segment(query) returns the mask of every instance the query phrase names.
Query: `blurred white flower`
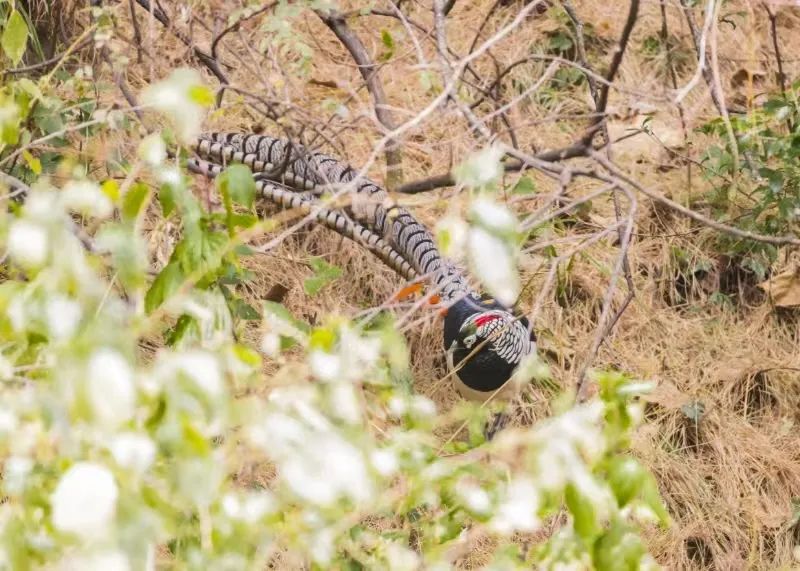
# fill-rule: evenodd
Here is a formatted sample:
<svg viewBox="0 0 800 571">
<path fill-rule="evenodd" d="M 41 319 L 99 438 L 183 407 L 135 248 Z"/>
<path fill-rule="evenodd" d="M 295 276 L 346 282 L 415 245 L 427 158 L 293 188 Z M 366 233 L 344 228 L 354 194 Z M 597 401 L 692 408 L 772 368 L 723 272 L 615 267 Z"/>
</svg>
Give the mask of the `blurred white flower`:
<svg viewBox="0 0 800 571">
<path fill-rule="evenodd" d="M 361 404 L 356 394 L 356 390 L 353 384 L 349 382 L 337 382 L 331 384 L 330 391 L 331 410 L 335 416 L 349 423 L 353 424 L 361 421 Z"/>
<path fill-rule="evenodd" d="M 123 552 L 116 550 L 106 550 L 96 552 L 67 557 L 61 561 L 56 569 L 60 571 L 129 571 L 131 567 L 128 558 Z"/>
<path fill-rule="evenodd" d="M 67 182 L 63 189 L 62 198 L 66 207 L 76 212 L 102 219 L 111 216 L 114 210 L 114 206 L 110 199 L 102 190 L 99 185 L 91 181 L 85 180 Z"/>
<path fill-rule="evenodd" d="M 407 547 L 395 542 L 391 542 L 386 547 L 386 553 L 390 571 L 414 571 L 420 568 L 420 563 L 418 555 L 413 551 Z"/>
<path fill-rule="evenodd" d="M 479 187 L 487 185 L 499 179 L 503 172 L 503 168 L 500 162 L 504 154 L 502 150 L 497 145 L 493 145 L 471 155 L 457 170 L 457 176 L 459 183 L 470 186 Z"/>
<path fill-rule="evenodd" d="M 59 294 L 54 294 L 48 298 L 45 307 L 45 315 L 46 321 L 51 337 L 56 340 L 65 340 L 73 335 L 77 329 L 82 317 L 82 309 L 79 303 L 64 296 Z"/>
<path fill-rule="evenodd" d="M 367 500 L 373 495 L 373 485 L 366 468 L 362 453 L 354 446 L 334 433 L 326 433 L 312 432 L 307 435 L 303 447 L 299 447 L 279 460 L 279 469 L 282 479 L 297 496 L 309 502 L 323 506 L 328 506 L 342 497 L 346 497 L 356 502 Z"/>
<path fill-rule="evenodd" d="M 156 453 L 156 446 L 150 438 L 144 435 L 132 432 L 126 432 L 118 435 L 113 438 L 109 447 L 113 457 L 119 466 L 133 471 L 140 474 L 146 471 L 152 464 L 155 459 Z"/>
<path fill-rule="evenodd" d="M 25 213 L 27 217 L 38 222 L 45 222 L 57 220 L 63 213 L 63 209 L 59 199 L 59 194 L 51 190 L 37 190 L 26 197 L 25 205 Z"/>
<path fill-rule="evenodd" d="M 518 223 L 516 218 L 510 210 L 505 206 L 485 197 L 480 197 L 471 202 L 470 208 L 470 213 L 472 217 L 478 224 L 491 232 L 503 234 L 514 232 L 518 230 Z"/>
<path fill-rule="evenodd" d="M 3 479 L 4 488 L 7 493 L 16 494 L 21 493 L 24 489 L 26 481 L 30 472 L 33 468 L 33 462 L 30 458 L 19 456 L 11 456 L 4 462 Z"/>
<path fill-rule="evenodd" d="M 489 293 L 502 304 L 509 306 L 515 302 L 520 291 L 520 283 L 514 260 L 510 246 L 498 237 L 479 227 L 471 227 L 469 234 L 469 259 L 474 273 L 486 287 Z"/>
<path fill-rule="evenodd" d="M 201 75 L 195 70 L 183 68 L 174 70 L 169 77 L 150 86 L 143 93 L 143 102 L 162 112 L 172 120 L 176 127 L 180 138 L 185 142 L 189 142 L 199 133 L 203 116 L 203 109 L 192 96 L 192 91 L 202 87 Z"/>
<path fill-rule="evenodd" d="M 88 462 L 81 462 L 74 465 L 63 474 L 51 498 L 52 512 L 52 521 L 55 528 L 63 532 L 76 534 L 86 540 L 93 539 L 108 533 L 115 517 L 118 489 L 113 476 L 108 469 L 100 465 Z"/>
<path fill-rule="evenodd" d="M 391 414 L 396 417 L 399 418 L 406 414 L 408 410 L 408 405 L 407 401 L 399 396 L 396 395 L 391 397 L 387 404 L 388 409 Z"/>
<path fill-rule="evenodd" d="M 469 510 L 478 514 L 485 515 L 489 513 L 491 506 L 491 500 L 489 494 L 477 485 L 466 481 L 462 480 L 456 483 L 455 490 L 461 501 Z"/>
<path fill-rule="evenodd" d="M 239 520 L 249 524 L 255 524 L 265 516 L 274 512 L 276 505 L 275 500 L 271 494 L 267 492 L 261 492 L 259 493 L 250 493 L 241 498 L 235 494 L 231 493 L 226 494 L 222 500 L 222 508 L 226 515 L 232 519 Z"/>
<path fill-rule="evenodd" d="M 158 170 L 158 178 L 161 183 L 177 187 L 182 183 L 182 176 L 181 172 L 177 167 L 170 165 L 171 166 L 166 166 Z"/>
<path fill-rule="evenodd" d="M 436 413 L 436 405 L 432 400 L 422 395 L 416 395 L 412 398 L 411 407 L 414 413 L 422 417 L 433 417 Z"/>
<path fill-rule="evenodd" d="M 210 353 L 200 350 L 189 350 L 184 352 L 168 355 L 162 365 L 161 374 L 167 376 L 178 373 L 184 374 L 191 380 L 210 398 L 222 396 L 224 389 L 222 374 L 218 360 Z"/>
<path fill-rule="evenodd" d="M 163 163 L 167 157 L 167 147 L 160 133 L 152 133 L 144 138 L 141 142 L 138 149 L 139 157 L 151 166 L 157 166 Z"/>
<path fill-rule="evenodd" d="M 342 373 L 342 365 L 341 358 L 337 355 L 332 354 L 321 350 L 316 349 L 311 352 L 308 358 L 310 368 L 315 377 L 323 381 L 332 381 L 337 379 Z"/>
<path fill-rule="evenodd" d="M 495 514 L 490 523 L 492 529 L 501 534 L 508 535 L 517 531 L 524 532 L 531 532 L 536 530 L 540 523 L 537 513 L 540 503 L 539 493 L 533 481 L 524 477 L 515 477 L 509 484 L 506 490 L 505 497 L 497 509 Z"/>
<path fill-rule="evenodd" d="M 457 216 L 449 215 L 438 221 L 435 227 L 435 233 L 438 245 L 445 256 L 451 258 L 460 259 L 465 255 L 467 244 L 467 238 L 469 226 L 463 219 Z"/>
<path fill-rule="evenodd" d="M 15 431 L 18 426 L 18 419 L 13 410 L 4 409 L 0 409 L 0 435 L 6 435 Z"/>
<path fill-rule="evenodd" d="M 5 381 L 11 379 L 14 375 L 14 367 L 10 361 L 4 356 L 0 354 L 0 380 Z"/>
<path fill-rule="evenodd" d="M 108 348 L 100 348 L 93 353 L 89 361 L 87 385 L 89 401 L 96 416 L 103 423 L 111 426 L 115 426 L 126 422 L 132 418 L 135 408 L 136 394 L 132 370 L 125 358 L 116 351 Z"/>
<path fill-rule="evenodd" d="M 397 456 L 393 451 L 386 449 L 379 449 L 373 451 L 370 455 L 371 462 L 376 471 L 381 475 L 385 477 L 394 474 L 399 468 L 399 462 Z"/>
<path fill-rule="evenodd" d="M 17 220 L 10 227 L 7 243 L 8 253 L 14 261 L 25 266 L 38 267 L 46 263 L 48 252 L 48 235 L 46 229 L 41 225 L 25 220 Z"/>
<path fill-rule="evenodd" d="M 310 553 L 313 560 L 320 565 L 327 566 L 330 562 L 334 554 L 334 542 L 335 536 L 332 530 L 328 529 L 324 529 L 315 533 L 312 537 L 310 543 Z"/>
<path fill-rule="evenodd" d="M 281 342 L 280 337 L 277 333 L 271 332 L 266 332 L 261 338 L 260 348 L 265 355 L 272 358 L 277 357 L 280 352 Z"/>
</svg>

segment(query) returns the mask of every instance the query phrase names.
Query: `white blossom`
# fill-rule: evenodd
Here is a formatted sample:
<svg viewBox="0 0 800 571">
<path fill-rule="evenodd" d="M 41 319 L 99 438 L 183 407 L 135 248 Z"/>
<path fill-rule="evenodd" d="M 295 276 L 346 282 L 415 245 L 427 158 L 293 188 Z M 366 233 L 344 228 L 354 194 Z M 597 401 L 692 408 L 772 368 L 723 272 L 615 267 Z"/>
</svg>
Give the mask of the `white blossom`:
<svg viewBox="0 0 800 571">
<path fill-rule="evenodd" d="M 335 534 L 329 529 L 324 529 L 315 533 L 311 539 L 310 544 L 310 553 L 313 560 L 318 564 L 326 567 L 330 562 L 334 554 L 334 544 Z"/>
<path fill-rule="evenodd" d="M 131 419 L 134 414 L 136 395 L 132 370 L 125 358 L 116 351 L 108 348 L 100 348 L 95 351 L 89 360 L 87 386 L 89 400 L 93 410 L 98 419 L 105 424 L 112 426 L 124 423 Z"/>
<path fill-rule="evenodd" d="M 52 521 L 55 528 L 63 532 L 76 534 L 87 540 L 106 534 L 115 518 L 118 490 L 113 475 L 103 466 L 88 462 L 81 462 L 74 465 L 63 474 L 51 498 L 52 512 Z"/>
<path fill-rule="evenodd" d="M 216 398 L 223 394 L 224 388 L 221 369 L 218 360 L 210 353 L 200 350 L 190 350 L 184 352 L 171 355 L 166 358 L 165 370 L 166 374 L 182 373 L 195 383 L 209 398 Z"/>
<path fill-rule="evenodd" d="M 98 218 L 107 218 L 113 213 L 114 207 L 110 199 L 102 190 L 99 185 L 91 181 L 85 180 L 70 181 L 64 186 L 62 198 L 66 207 L 76 212 Z"/>
<path fill-rule="evenodd" d="M 419 568 L 420 564 L 419 558 L 417 554 L 407 547 L 396 542 L 392 542 L 387 545 L 386 549 L 387 559 L 389 563 L 389 569 L 392 571 L 413 571 Z"/>
<path fill-rule="evenodd" d="M 311 371 L 317 379 L 324 381 L 332 381 L 337 379 L 342 373 L 342 365 L 341 358 L 337 355 L 332 354 L 321 350 L 313 350 L 309 355 L 308 360 Z"/>
<path fill-rule="evenodd" d="M 167 157 L 167 150 L 166 145 L 160 133 L 152 133 L 143 139 L 140 144 L 138 149 L 139 157 L 151 166 L 157 166 L 163 163 Z"/>
<path fill-rule="evenodd" d="M 467 238 L 469 226 L 461 217 L 449 215 L 438 221 L 435 227 L 435 234 L 437 238 L 437 242 L 443 254 L 450 258 L 461 258 L 465 255 L 467 244 Z"/>
<path fill-rule="evenodd" d="M 387 449 L 379 449 L 373 451 L 370 455 L 370 460 L 375 470 L 381 475 L 385 477 L 392 475 L 399 469 L 399 462 L 396 453 Z"/>
<path fill-rule="evenodd" d="M 137 473 L 143 473 L 151 466 L 155 459 L 157 450 L 155 445 L 151 439 L 144 435 L 133 432 L 126 432 L 115 436 L 111 442 L 109 447 L 114 459 L 119 466 L 133 471 Z"/>
<path fill-rule="evenodd" d="M 498 146 L 493 145 L 471 155 L 468 159 L 458 170 L 459 178 L 459 182 L 470 186 L 479 187 L 487 185 L 500 178 L 503 173 L 503 168 L 501 162 L 504 153 Z"/>
<path fill-rule="evenodd" d="M 159 181 L 163 184 L 165 184 L 176 187 L 180 185 L 182 181 L 182 176 L 181 172 L 177 167 L 170 165 L 159 169 L 157 173 Z"/>
<path fill-rule="evenodd" d="M 470 206 L 470 212 L 473 218 L 479 225 L 492 232 L 503 234 L 517 231 L 518 225 L 516 218 L 507 207 L 485 197 L 479 197 L 472 202 Z"/>
<path fill-rule="evenodd" d="M 57 568 L 60 571 L 129 571 L 131 568 L 128 558 L 122 551 L 114 550 L 105 550 L 68 557 L 61 561 Z"/>
<path fill-rule="evenodd" d="M 76 331 L 82 317 L 82 309 L 79 303 L 59 294 L 56 294 L 49 297 L 45 306 L 45 316 L 48 329 L 52 338 L 56 340 L 64 340 L 72 336 Z"/>
<path fill-rule="evenodd" d="M 143 102 L 166 114 L 174 123 L 180 137 L 184 142 L 188 142 L 199 133 L 203 116 L 203 109 L 191 96 L 192 89 L 202 86 L 200 75 L 197 71 L 183 68 L 174 70 L 169 77 L 148 87 L 143 94 Z"/>
<path fill-rule="evenodd" d="M 511 249 L 503 240 L 480 227 L 471 227 L 469 235 L 469 257 L 473 270 L 492 296 L 496 298 L 502 304 L 511 305 L 515 302 L 520 291 L 520 283 Z"/>
<path fill-rule="evenodd" d="M 33 468 L 33 461 L 29 458 L 21 456 L 11 456 L 4 462 L 3 481 L 5 491 L 12 494 L 21 493 L 24 489 L 26 481 L 30 472 Z"/>
<path fill-rule="evenodd" d="M 272 332 L 266 332 L 261 338 L 260 349 L 267 356 L 273 358 L 279 356 L 281 345 L 281 340 L 279 334 Z"/>
<path fill-rule="evenodd" d="M 5 381 L 11 379 L 14 375 L 14 367 L 10 361 L 4 356 L 0 353 L 0 380 Z"/>
<path fill-rule="evenodd" d="M 7 243 L 8 253 L 14 261 L 22 265 L 36 267 L 43 265 L 47 259 L 48 251 L 48 235 L 46 229 L 41 225 L 25 220 L 17 220 L 10 227 Z"/>
<path fill-rule="evenodd" d="M 389 400 L 387 404 L 388 409 L 391 414 L 396 417 L 399 418 L 406 414 L 408 410 L 408 406 L 406 400 L 398 396 L 392 396 Z"/>
<path fill-rule="evenodd" d="M 415 395 L 412 400 L 411 407 L 415 414 L 422 417 L 433 417 L 436 413 L 436 405 L 432 400 L 422 395 Z"/>
<path fill-rule="evenodd" d="M 362 453 L 350 443 L 333 433 L 311 433 L 306 436 L 303 448 L 299 447 L 280 460 L 280 471 L 282 479 L 295 494 L 306 501 L 322 506 L 330 505 L 342 497 L 346 497 L 356 502 L 365 501 L 372 496 L 373 486 L 367 470 Z"/>
<path fill-rule="evenodd" d="M 6 435 L 15 431 L 18 426 L 19 422 L 17 417 L 13 410 L 4 409 L 0 409 L 0 435 Z"/>
<path fill-rule="evenodd" d="M 498 507 L 490 523 L 493 530 L 501 534 L 508 535 L 516 531 L 525 532 L 531 532 L 536 530 L 540 523 L 537 513 L 540 503 L 539 494 L 535 484 L 531 479 L 523 477 L 517 477 L 512 479 L 507 488 L 504 499 Z"/>
<path fill-rule="evenodd" d="M 334 415 L 347 422 L 353 424 L 361 421 L 361 404 L 358 398 L 353 384 L 348 382 L 331 383 L 330 393 L 331 409 Z"/>
<path fill-rule="evenodd" d="M 249 524 L 254 524 L 270 513 L 274 512 L 276 506 L 276 502 L 272 495 L 266 492 L 248 494 L 241 498 L 235 494 L 231 493 L 226 494 L 222 499 L 222 508 L 226 515 L 232 519 L 242 521 Z"/>
<path fill-rule="evenodd" d="M 455 487 L 455 490 L 463 504 L 470 510 L 478 514 L 485 515 L 489 513 L 491 506 L 491 500 L 489 494 L 484 490 L 475 484 L 465 481 L 458 481 Z"/>
</svg>

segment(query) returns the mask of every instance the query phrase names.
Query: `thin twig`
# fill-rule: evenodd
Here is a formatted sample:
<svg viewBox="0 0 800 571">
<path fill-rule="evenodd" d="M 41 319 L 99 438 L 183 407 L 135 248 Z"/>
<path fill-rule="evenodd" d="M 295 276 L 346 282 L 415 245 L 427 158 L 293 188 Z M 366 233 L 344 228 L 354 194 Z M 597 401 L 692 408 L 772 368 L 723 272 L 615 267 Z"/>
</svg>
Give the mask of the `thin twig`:
<svg viewBox="0 0 800 571">
<path fill-rule="evenodd" d="M 172 26 L 168 16 L 156 5 L 151 5 L 150 0 L 136 0 L 137 3 L 160 22 L 165 27 L 171 30 L 174 35 L 191 50 L 197 60 L 202 64 L 222 83 L 226 85 L 230 83 L 221 68 L 218 60 L 208 53 L 195 46 L 193 41 L 185 34 Z"/>
<path fill-rule="evenodd" d="M 711 219 L 670 199 L 656 191 L 640 184 L 599 153 L 592 151 L 589 155 L 607 170 L 613 176 L 602 178 L 609 182 L 616 180 L 622 181 L 637 191 L 681 214 L 686 216 L 710 228 L 742 239 L 779 246 L 788 245 L 800 246 L 800 239 L 794 236 L 771 236 L 740 229 Z"/>
</svg>

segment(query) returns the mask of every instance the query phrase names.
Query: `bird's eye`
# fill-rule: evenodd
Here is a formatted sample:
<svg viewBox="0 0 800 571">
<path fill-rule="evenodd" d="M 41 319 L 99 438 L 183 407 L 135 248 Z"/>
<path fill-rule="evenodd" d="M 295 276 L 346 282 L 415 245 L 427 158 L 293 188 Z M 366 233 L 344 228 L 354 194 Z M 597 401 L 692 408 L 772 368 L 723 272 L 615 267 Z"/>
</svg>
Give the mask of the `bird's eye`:
<svg viewBox="0 0 800 571">
<path fill-rule="evenodd" d="M 477 338 L 476 334 L 473 334 L 468 336 L 463 339 L 463 342 L 466 348 L 469 349 L 475 344 Z"/>
</svg>

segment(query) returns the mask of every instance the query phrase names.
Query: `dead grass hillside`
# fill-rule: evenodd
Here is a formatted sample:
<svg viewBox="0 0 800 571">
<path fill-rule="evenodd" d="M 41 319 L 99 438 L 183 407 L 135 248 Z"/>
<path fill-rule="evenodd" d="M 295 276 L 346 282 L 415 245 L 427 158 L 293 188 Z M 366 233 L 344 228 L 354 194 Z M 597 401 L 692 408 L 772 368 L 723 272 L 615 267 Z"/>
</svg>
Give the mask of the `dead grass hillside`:
<svg viewBox="0 0 800 571">
<path fill-rule="evenodd" d="M 791 553 L 800 542 L 800 312 L 796 307 L 776 307 L 751 274 L 719 252 L 717 233 L 639 195 L 635 230 L 629 257 L 635 297 L 599 350 L 594 366 L 611 367 L 658 383 L 635 441 L 635 451 L 656 475 L 675 524 L 669 531 L 648 530 L 648 542 L 657 559 L 668 569 L 788 569 L 800 566 Z M 231 85 L 266 99 L 279 111 L 276 121 L 257 111 L 259 103 L 242 92 L 227 91 L 222 108 L 208 116 L 208 129 L 267 132 L 315 124 L 323 137 L 306 128 L 300 136 L 359 165 L 369 158 L 380 133 L 369 94 L 348 52 L 312 11 L 283 7 L 245 22 L 217 47 Z M 647 187 L 702 212 L 709 185 L 696 163 L 710 140 L 695 130 L 717 114 L 702 78 L 677 107 L 668 62 L 680 86 L 690 81 L 698 66 L 690 34 L 677 1 L 664 1 L 671 62 L 658 47 L 664 27 L 660 2 L 643 1 L 637 25 L 610 96 L 608 126 L 612 140 L 632 134 L 648 118 L 652 134 L 640 133 L 612 146 L 612 158 Z M 356 313 L 385 303 L 403 283 L 373 258 L 327 231 L 312 229 L 291 237 L 275 250 L 250 262 L 255 277 L 246 294 L 253 299 L 265 298 L 278 284 L 288 289 L 284 302 L 294 314 L 312 322 L 328 312 Z M 619 249 L 613 234 L 579 249 L 559 269 L 556 287 L 544 294 L 535 327 L 556 383 L 572 387 L 597 330 L 604 295 Z M 433 96 L 426 83 L 439 81 L 434 62 L 432 79 L 422 75 L 418 57 L 435 62 L 434 40 L 414 26 L 431 29 L 430 3 L 409 1 L 400 4 L 419 43 L 415 45 L 402 21 L 378 15 L 358 16 L 361 4 L 347 2 L 338 9 L 355 11 L 348 22 L 374 60 L 382 60 L 380 78 L 396 121 L 406 121 L 428 105 Z M 780 85 L 769 18 L 762 3 L 736 0 L 722 4 L 714 54 L 728 105 L 750 110 Z M 524 151 L 537 152 L 570 144 L 585 129 L 592 106 L 585 84 L 570 86 L 567 73 L 560 84 L 548 84 L 509 107 L 505 120 L 498 113 L 487 122 L 505 139 L 513 137 Z M 139 8 L 136 28 L 127 9 L 119 9 L 118 38 L 110 45 L 115 58 L 128 64 L 122 79 L 133 94 L 174 67 L 190 65 L 202 71 L 211 86 L 219 83 L 192 56 L 191 48 Z M 432 115 L 402 138 L 404 180 L 410 181 L 445 172 L 483 145 L 456 109 L 451 106 Z M 401 309 L 413 356 L 415 388 L 446 410 L 457 400 L 443 376 L 439 323 L 431 311 Z M 476 75 L 491 80 L 500 68 L 572 35 L 556 7 L 545 14 L 536 13 L 472 64 Z M 518 1 L 458 0 L 448 18 L 448 38 L 454 54 L 465 54 L 479 29 L 484 40 L 512 20 L 524 4 Z M 205 51 L 234 9 L 247 2 L 212 0 L 205 2 L 161 2 L 172 26 Z M 575 1 L 578 14 L 587 25 L 587 47 L 593 67 L 605 70 L 627 14 L 628 2 Z M 613 206 L 607 193 L 535 239 L 554 242 L 558 255 L 571 251 L 584 237 L 614 222 Z M 787 82 L 800 77 L 800 8 L 775 5 L 777 36 Z M 397 198 L 430 226 L 449 212 L 462 212 L 468 193 L 457 187 Z M 527 284 L 519 305 L 529 312 L 541 295 L 549 263 L 535 242 L 526 247 L 520 266 Z M 344 269 L 344 276 L 312 298 L 304 294 L 301 282 L 311 274 L 307 259 L 318 254 Z M 496 88 L 505 102 L 532 85 L 546 73 L 547 61 L 517 66 Z M 506 198 L 521 218 L 537 210 L 558 187 L 558 179 L 529 173 L 538 186 L 536 195 Z M 515 422 L 528 424 L 547 414 L 548 389 L 533 386 L 518 400 Z M 162 225 L 155 209 L 150 220 L 153 260 L 163 262 L 170 251 L 175 230 Z M 776 277 L 798 266 L 797 253 L 784 247 L 769 274 Z M 579 178 L 565 189 L 565 200 L 576 199 L 598 187 Z M 479 543 L 462 565 L 473 569 L 482 562 Z M 107 62 L 93 61 L 98 78 L 113 79 Z M 384 174 L 381 154 L 369 171 L 380 182 Z M 133 153 L 132 141 L 104 142 Z M 492 105 L 476 105 L 476 113 L 491 115 Z M 614 298 L 620 304 L 626 291 L 622 282 Z M 288 30 L 274 23 L 288 17 Z"/>
</svg>

